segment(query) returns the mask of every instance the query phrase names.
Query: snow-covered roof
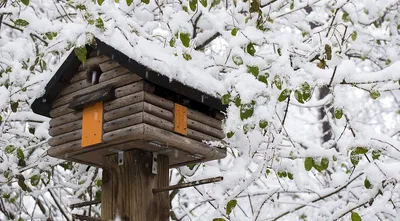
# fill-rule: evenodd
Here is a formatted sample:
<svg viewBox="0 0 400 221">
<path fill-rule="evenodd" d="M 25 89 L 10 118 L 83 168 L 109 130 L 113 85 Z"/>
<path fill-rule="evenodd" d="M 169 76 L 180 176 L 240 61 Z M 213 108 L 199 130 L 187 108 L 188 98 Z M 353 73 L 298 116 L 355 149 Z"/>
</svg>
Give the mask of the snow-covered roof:
<svg viewBox="0 0 400 221">
<path fill-rule="evenodd" d="M 209 73 L 205 72 L 203 66 L 188 62 L 179 62 L 178 58 L 171 56 L 167 56 L 168 52 L 161 51 L 164 49 L 145 40 L 139 40 L 133 45 L 119 34 L 115 34 L 109 38 L 100 35 L 93 39 L 97 43 L 87 47 L 91 50 L 97 50 L 101 53 L 120 63 L 120 65 L 147 80 L 151 82 L 194 100 L 221 111 L 226 109 L 219 99 L 219 95 L 224 92 L 222 81 L 212 77 Z M 81 63 L 72 49 L 70 53 L 66 58 L 56 72 L 51 78 L 46 85 L 44 94 L 33 102 L 32 108 L 35 113 L 45 116 L 49 116 L 49 112 L 52 104 L 62 89 L 66 86 L 73 75 L 77 73 L 78 68 Z M 107 39 L 113 39 L 112 41 L 107 41 Z"/>
</svg>

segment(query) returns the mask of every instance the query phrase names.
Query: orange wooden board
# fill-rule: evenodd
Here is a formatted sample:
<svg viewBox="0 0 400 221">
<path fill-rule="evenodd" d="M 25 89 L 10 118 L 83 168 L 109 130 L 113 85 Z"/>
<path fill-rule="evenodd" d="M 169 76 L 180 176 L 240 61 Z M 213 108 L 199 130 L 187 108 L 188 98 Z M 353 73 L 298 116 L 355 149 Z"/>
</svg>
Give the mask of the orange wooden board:
<svg viewBox="0 0 400 221">
<path fill-rule="evenodd" d="M 103 120 L 103 102 L 98 102 L 98 103 L 91 105 L 87 106 L 83 109 L 82 124 L 82 131 L 81 144 L 82 148 L 84 148 L 92 145 L 101 143 L 102 142 L 102 138 L 103 130 L 102 132 Z"/>
<path fill-rule="evenodd" d="M 180 134 L 187 135 L 187 107 L 177 104 L 175 104 L 174 113 L 174 131 Z"/>
</svg>

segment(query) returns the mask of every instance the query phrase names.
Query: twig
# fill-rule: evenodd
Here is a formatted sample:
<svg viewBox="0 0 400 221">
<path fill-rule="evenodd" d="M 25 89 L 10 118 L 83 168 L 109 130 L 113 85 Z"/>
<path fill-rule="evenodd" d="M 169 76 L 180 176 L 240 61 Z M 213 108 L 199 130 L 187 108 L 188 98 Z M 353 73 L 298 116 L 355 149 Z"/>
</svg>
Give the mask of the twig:
<svg viewBox="0 0 400 221">
<path fill-rule="evenodd" d="M 75 219 L 81 220 L 92 221 L 114 221 L 114 220 L 99 218 L 93 217 L 82 215 L 76 214 L 72 214 L 72 218 Z"/>
<path fill-rule="evenodd" d="M 210 178 L 196 181 L 185 183 L 175 185 L 164 187 L 159 188 L 155 188 L 152 190 L 153 194 L 161 192 L 184 188 L 191 187 L 199 185 L 211 183 L 218 182 L 223 180 L 223 177 L 216 177 L 214 178 Z"/>
<path fill-rule="evenodd" d="M 72 204 L 70 206 L 71 209 L 78 208 L 86 206 L 88 206 L 96 204 L 100 204 L 101 202 L 101 200 L 92 200 L 94 201 L 89 201 L 80 203 Z"/>
<path fill-rule="evenodd" d="M 219 32 L 216 32 L 215 34 L 201 44 L 195 47 L 195 50 L 198 50 L 203 48 L 214 40 L 221 35 Z"/>
</svg>

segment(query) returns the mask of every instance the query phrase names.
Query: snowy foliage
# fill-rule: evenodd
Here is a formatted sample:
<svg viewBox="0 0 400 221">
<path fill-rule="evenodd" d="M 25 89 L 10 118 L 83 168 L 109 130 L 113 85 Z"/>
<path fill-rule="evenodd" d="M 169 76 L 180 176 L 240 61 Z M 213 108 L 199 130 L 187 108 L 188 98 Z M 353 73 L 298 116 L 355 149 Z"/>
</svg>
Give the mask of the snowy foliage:
<svg viewBox="0 0 400 221">
<path fill-rule="evenodd" d="M 222 175 L 224 182 L 171 192 L 172 220 L 354 220 L 396 220 L 400 213 L 400 111 L 400 16 L 400 2 L 395 0 L 264 0 L 260 1 L 182 0 L 53 0 L 0 0 L 0 220 L 36 219 L 71 220 L 71 211 L 68 207 L 71 203 L 99 198 L 101 186 L 101 170 L 46 157 L 48 119 L 31 113 L 30 105 L 42 92 L 48 80 L 65 58 L 69 51 L 91 42 L 94 36 L 104 41 L 136 60 L 174 79 L 218 97 L 229 106 L 224 124 L 228 157 L 224 159 L 171 171 L 171 184 Z M 98 216 L 101 207 L 72 211 Z"/>
</svg>

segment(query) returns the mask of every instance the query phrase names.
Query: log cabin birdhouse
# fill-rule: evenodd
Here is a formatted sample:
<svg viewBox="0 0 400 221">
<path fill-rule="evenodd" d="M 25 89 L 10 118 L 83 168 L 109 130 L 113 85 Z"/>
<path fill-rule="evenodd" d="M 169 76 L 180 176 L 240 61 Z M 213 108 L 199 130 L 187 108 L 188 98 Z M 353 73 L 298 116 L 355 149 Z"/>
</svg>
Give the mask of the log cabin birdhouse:
<svg viewBox="0 0 400 221">
<path fill-rule="evenodd" d="M 87 60 L 83 65 L 72 51 L 45 87 L 45 93 L 31 105 L 34 112 L 51 118 L 49 133 L 52 137 L 49 141 L 50 148 L 47 153 L 51 156 L 80 163 L 102 167 L 104 157 L 120 151 L 127 151 L 133 149 L 139 149 L 167 156 L 170 168 L 195 163 L 224 158 L 226 154 L 225 149 L 211 146 L 202 141 L 218 141 L 224 138 L 221 124 L 222 116 L 221 112 L 225 109 L 219 99 L 164 76 L 162 73 L 158 73 L 132 59 L 110 46 L 95 38 L 95 44 L 87 47 Z"/>
</svg>

